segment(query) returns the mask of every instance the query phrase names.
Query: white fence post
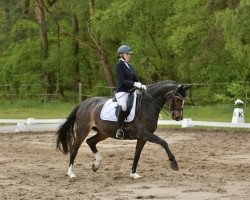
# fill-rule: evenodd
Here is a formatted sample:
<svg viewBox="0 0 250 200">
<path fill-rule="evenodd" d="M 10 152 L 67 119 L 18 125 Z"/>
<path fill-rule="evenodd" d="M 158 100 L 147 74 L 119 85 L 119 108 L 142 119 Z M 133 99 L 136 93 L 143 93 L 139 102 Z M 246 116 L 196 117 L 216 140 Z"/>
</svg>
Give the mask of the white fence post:
<svg viewBox="0 0 250 200">
<path fill-rule="evenodd" d="M 18 132 L 26 132 L 27 131 L 26 128 L 25 123 L 17 123 L 17 125 L 15 130 L 16 134 Z"/>
<path fill-rule="evenodd" d="M 183 118 L 182 124 L 182 128 L 193 127 L 192 123 L 192 119 L 190 118 L 185 118 L 184 120 Z"/>
<path fill-rule="evenodd" d="M 35 124 L 35 119 L 33 118 L 28 118 L 26 124 L 30 125 L 31 124 Z"/>
</svg>

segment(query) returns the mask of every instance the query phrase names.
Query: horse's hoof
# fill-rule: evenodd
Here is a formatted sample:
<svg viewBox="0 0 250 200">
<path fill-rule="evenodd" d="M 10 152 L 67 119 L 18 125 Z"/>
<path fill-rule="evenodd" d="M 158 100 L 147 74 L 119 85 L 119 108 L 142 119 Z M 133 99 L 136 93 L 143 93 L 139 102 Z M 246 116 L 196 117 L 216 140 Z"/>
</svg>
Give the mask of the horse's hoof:
<svg viewBox="0 0 250 200">
<path fill-rule="evenodd" d="M 136 173 L 130 173 L 130 177 L 134 179 L 137 179 L 142 177 Z"/>
<path fill-rule="evenodd" d="M 70 178 L 74 178 L 77 177 L 73 174 L 74 175 L 70 175 Z"/>
<path fill-rule="evenodd" d="M 71 178 L 75 178 L 76 176 L 72 173 L 68 173 L 67 175 Z"/>
<path fill-rule="evenodd" d="M 97 168 L 96 166 L 93 162 L 92 167 L 93 172 L 96 172 L 98 170 L 98 166 Z"/>
<path fill-rule="evenodd" d="M 176 163 L 170 163 L 170 166 L 173 170 L 178 171 L 179 169 L 178 164 Z"/>
</svg>

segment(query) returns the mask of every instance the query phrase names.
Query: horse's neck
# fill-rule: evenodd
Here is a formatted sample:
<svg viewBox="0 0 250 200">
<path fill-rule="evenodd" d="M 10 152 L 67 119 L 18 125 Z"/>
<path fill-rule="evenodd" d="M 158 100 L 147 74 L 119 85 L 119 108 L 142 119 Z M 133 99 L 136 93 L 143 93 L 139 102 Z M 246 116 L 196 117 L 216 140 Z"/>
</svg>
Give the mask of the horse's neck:
<svg viewBox="0 0 250 200">
<path fill-rule="evenodd" d="M 157 87 L 157 86 L 149 88 L 148 95 L 152 96 L 150 97 L 152 98 L 148 97 L 145 93 L 145 105 L 147 105 L 145 110 L 145 114 L 148 116 L 149 116 L 155 120 L 158 120 L 159 114 L 165 103 L 166 99 L 165 97 L 166 93 L 171 91 L 175 89 L 176 85 L 174 84 L 166 84 L 168 85 L 164 85 Z"/>
<path fill-rule="evenodd" d="M 169 83 L 171 84 L 160 84 L 159 86 L 157 85 L 151 87 L 148 92 L 153 98 L 161 98 L 165 96 L 166 94 L 167 93 L 175 89 L 176 88 L 176 84 Z"/>
</svg>

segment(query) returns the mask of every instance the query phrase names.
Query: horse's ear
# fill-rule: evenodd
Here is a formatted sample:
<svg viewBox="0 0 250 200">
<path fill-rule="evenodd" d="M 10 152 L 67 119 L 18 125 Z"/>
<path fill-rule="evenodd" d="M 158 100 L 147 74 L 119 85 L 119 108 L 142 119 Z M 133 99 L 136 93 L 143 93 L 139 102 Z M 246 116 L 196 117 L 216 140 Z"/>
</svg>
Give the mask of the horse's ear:
<svg viewBox="0 0 250 200">
<path fill-rule="evenodd" d="M 183 88 L 185 90 L 187 90 L 192 87 L 192 84 L 187 84 L 189 85 L 184 85 Z"/>
<path fill-rule="evenodd" d="M 178 85 L 175 90 L 174 93 L 175 93 L 179 92 L 183 90 L 184 85 Z"/>
</svg>

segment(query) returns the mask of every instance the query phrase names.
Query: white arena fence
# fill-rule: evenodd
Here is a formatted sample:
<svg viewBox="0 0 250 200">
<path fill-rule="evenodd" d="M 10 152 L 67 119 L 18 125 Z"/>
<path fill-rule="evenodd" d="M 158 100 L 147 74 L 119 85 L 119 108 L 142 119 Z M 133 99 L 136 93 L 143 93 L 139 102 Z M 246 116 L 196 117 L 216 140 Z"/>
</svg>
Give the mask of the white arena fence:
<svg viewBox="0 0 250 200">
<path fill-rule="evenodd" d="M 39 119 L 29 118 L 27 119 L 0 119 L 0 124 L 15 124 L 17 125 L 5 126 L 0 126 L 0 133 L 10 133 L 29 132 L 43 132 L 56 131 L 60 125 L 61 124 L 66 120 L 64 119 Z M 158 121 L 158 125 L 175 125 L 180 126 L 183 128 L 193 127 L 195 126 L 216 127 L 238 128 L 250 128 L 250 123 L 238 123 L 218 122 L 198 121 L 194 121 L 190 118 L 186 118 L 181 121 L 167 120 L 163 120 L 159 119 Z"/>
</svg>

